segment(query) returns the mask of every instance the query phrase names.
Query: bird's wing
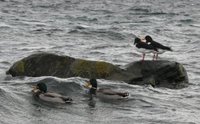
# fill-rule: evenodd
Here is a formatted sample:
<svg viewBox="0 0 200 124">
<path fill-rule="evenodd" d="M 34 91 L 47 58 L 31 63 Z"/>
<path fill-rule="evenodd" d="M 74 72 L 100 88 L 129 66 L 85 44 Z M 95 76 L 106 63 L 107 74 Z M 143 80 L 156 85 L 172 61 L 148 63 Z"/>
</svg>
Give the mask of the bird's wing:
<svg viewBox="0 0 200 124">
<path fill-rule="evenodd" d="M 52 97 L 62 97 L 62 95 L 57 93 L 49 92 L 48 93 L 44 93 L 45 96 Z"/>
<path fill-rule="evenodd" d="M 172 51 L 170 47 L 166 46 L 163 45 L 157 42 L 153 41 L 152 42 L 151 44 L 155 47 L 161 49 Z"/>
<path fill-rule="evenodd" d="M 139 48 L 143 48 L 151 50 L 153 50 L 157 51 L 157 50 L 153 45 L 141 42 L 137 44 L 136 47 Z"/>
</svg>

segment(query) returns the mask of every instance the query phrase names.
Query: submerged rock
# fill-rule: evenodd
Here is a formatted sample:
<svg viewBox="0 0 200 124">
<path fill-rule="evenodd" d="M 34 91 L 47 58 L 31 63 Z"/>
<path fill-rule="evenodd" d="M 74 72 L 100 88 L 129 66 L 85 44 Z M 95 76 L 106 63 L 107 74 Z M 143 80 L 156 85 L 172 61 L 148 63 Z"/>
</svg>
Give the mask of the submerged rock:
<svg viewBox="0 0 200 124">
<path fill-rule="evenodd" d="M 140 61 L 131 63 L 126 65 L 125 69 L 122 69 L 117 66 L 110 63 L 99 61 L 93 61 L 80 59 L 76 59 L 68 56 L 59 56 L 54 54 L 46 53 L 37 53 L 39 54 L 34 54 L 27 57 L 14 63 L 6 73 L 15 76 L 30 76 L 34 77 L 43 76 L 54 76 L 64 78 L 73 77 L 77 76 L 85 78 L 101 78 L 111 80 L 115 80 L 122 81 L 126 82 L 130 84 L 143 85 L 149 84 L 153 86 L 160 87 L 176 88 L 180 88 L 185 87 L 188 83 L 188 79 L 186 71 L 180 63 L 168 61 L 146 61 L 142 62 Z"/>
</svg>

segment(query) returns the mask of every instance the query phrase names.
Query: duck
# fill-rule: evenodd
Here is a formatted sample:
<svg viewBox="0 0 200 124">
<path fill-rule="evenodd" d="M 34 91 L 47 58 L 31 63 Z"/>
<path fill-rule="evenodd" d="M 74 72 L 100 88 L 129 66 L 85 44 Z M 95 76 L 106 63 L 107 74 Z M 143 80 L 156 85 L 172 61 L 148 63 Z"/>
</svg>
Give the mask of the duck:
<svg viewBox="0 0 200 124">
<path fill-rule="evenodd" d="M 35 86 L 31 86 L 33 87 L 32 92 L 33 96 L 42 100 L 42 101 L 54 103 L 61 103 L 63 104 L 68 103 L 72 103 L 73 99 L 72 101 L 72 98 L 65 96 L 62 95 L 54 92 L 48 92 L 47 89 L 47 85 L 45 83 L 41 82 L 39 83 Z"/>
<path fill-rule="evenodd" d="M 144 61 L 145 55 L 148 53 L 153 53 L 158 52 L 158 49 L 152 45 L 145 42 L 140 39 L 141 38 L 136 37 L 134 43 L 135 46 L 137 51 L 143 54 L 142 59 L 142 61 Z"/>
<path fill-rule="evenodd" d="M 158 51 L 154 53 L 153 61 L 155 57 L 156 61 L 158 58 L 158 54 L 161 54 L 167 51 L 173 51 L 170 47 L 163 45 L 153 40 L 151 36 L 147 35 L 148 36 L 145 36 L 146 43 L 151 45 L 157 49 Z"/>
<path fill-rule="evenodd" d="M 88 94 L 90 95 L 90 99 L 93 99 L 93 96 L 100 97 L 109 98 L 111 99 L 126 98 L 130 95 L 129 94 L 128 92 L 123 92 L 115 91 L 109 88 L 98 88 L 97 80 L 94 78 L 91 79 L 84 84 L 84 87 L 89 89 Z"/>
</svg>

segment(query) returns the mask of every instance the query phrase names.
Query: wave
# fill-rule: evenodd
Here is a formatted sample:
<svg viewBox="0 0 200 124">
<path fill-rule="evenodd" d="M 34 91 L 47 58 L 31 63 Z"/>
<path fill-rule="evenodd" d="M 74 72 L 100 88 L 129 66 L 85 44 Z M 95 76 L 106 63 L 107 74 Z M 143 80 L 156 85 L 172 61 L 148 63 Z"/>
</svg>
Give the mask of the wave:
<svg viewBox="0 0 200 124">
<path fill-rule="evenodd" d="M 75 26 L 75 27 L 68 32 L 68 33 L 73 34 L 79 34 L 92 35 L 96 35 L 100 37 L 106 37 L 113 40 L 123 40 L 127 37 L 125 35 L 119 32 L 114 31 L 107 29 L 98 29 L 92 28 L 85 26 Z"/>
<path fill-rule="evenodd" d="M 180 15 L 177 13 L 169 12 L 157 11 L 146 8 L 138 8 L 132 7 L 127 10 L 130 11 L 129 14 L 134 15 L 166 15 L 171 16 Z"/>
<path fill-rule="evenodd" d="M 181 19 L 180 22 L 183 23 L 193 23 L 194 22 L 193 19 Z"/>
<path fill-rule="evenodd" d="M 137 12 L 142 12 L 147 13 L 151 11 L 148 9 L 142 8 L 138 8 L 132 7 L 127 10 Z"/>
<path fill-rule="evenodd" d="M 5 23 L 0 23 L 0 29 L 4 29 L 11 28 L 11 26 Z"/>
<path fill-rule="evenodd" d="M 93 22 L 97 22 L 99 20 L 96 18 L 90 18 L 86 16 L 80 16 L 82 17 L 77 17 L 74 19 L 80 21 Z"/>
</svg>

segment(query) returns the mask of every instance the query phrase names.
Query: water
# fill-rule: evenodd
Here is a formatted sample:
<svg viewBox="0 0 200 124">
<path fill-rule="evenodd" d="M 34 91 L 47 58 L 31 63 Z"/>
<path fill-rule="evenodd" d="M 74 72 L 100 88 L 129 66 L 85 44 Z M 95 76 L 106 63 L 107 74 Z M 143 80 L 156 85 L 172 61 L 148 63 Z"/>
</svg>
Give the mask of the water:
<svg viewBox="0 0 200 124">
<path fill-rule="evenodd" d="M 200 123 L 200 111 L 199 100 L 200 96 L 199 73 L 200 66 L 198 63 L 200 60 L 200 34 L 199 36 L 200 28 L 200 2 L 197 0 L 178 0 L 174 1 L 156 0 L 83 0 L 0 0 L 0 124 L 19 124 L 36 123 L 41 124 L 57 123 L 88 124 L 92 123 L 99 124 L 128 124 L 132 123 L 145 124 L 170 124 L 174 123 L 179 124 L 196 124 Z M 15 78 L 5 75 L 5 71 L 16 61 L 31 54 L 43 51 L 53 53 L 60 55 L 66 55 L 82 59 L 106 61 L 118 65 L 125 65 L 131 62 L 141 60 L 141 54 L 136 52 L 132 44 L 135 36 L 143 36 L 150 35 L 157 41 L 172 47 L 174 51 L 162 54 L 159 59 L 175 61 L 182 63 L 188 72 L 190 83 L 189 87 L 183 89 L 175 90 L 164 88 L 153 88 L 150 86 L 143 86 L 129 85 L 121 82 L 98 79 L 99 87 L 110 87 L 117 90 L 124 91 L 128 91 L 130 95 L 129 99 L 116 101 L 110 100 L 97 99 L 93 102 L 89 101 L 80 85 L 87 79 L 77 77 L 64 79 L 53 77 L 17 77 Z M 41 81 L 46 82 L 50 90 L 58 92 L 70 96 L 74 99 L 74 103 L 70 105 L 54 105 L 37 101 L 31 96 L 31 85 Z M 148 55 L 146 59 L 152 59 L 152 55 Z"/>
</svg>

